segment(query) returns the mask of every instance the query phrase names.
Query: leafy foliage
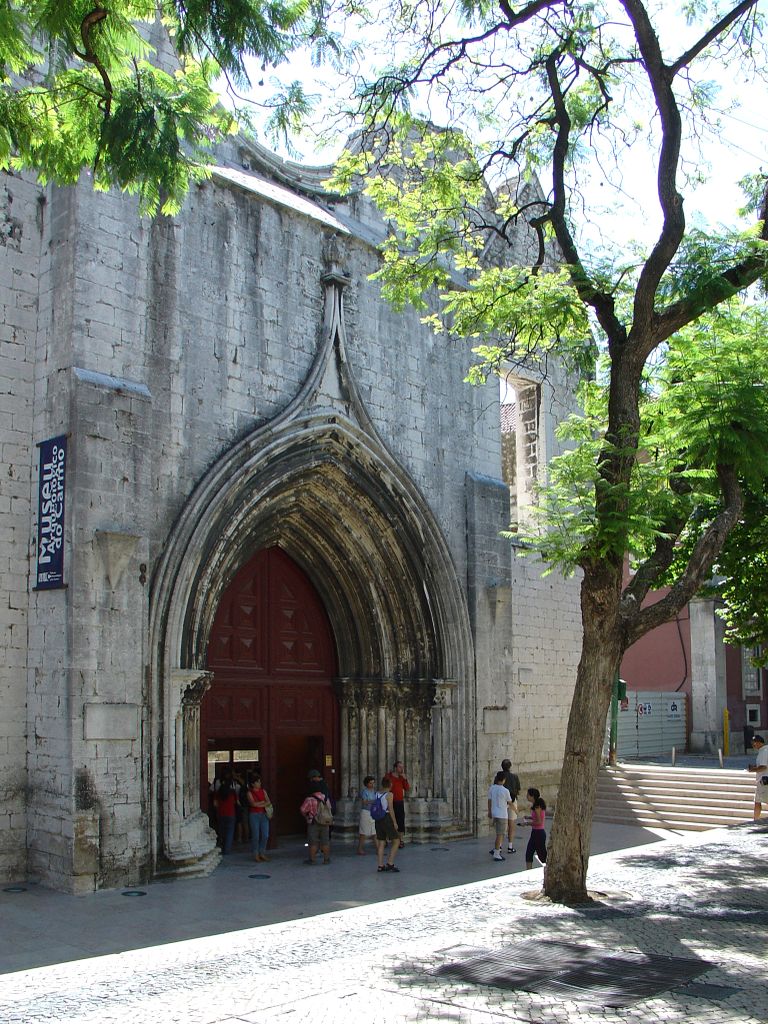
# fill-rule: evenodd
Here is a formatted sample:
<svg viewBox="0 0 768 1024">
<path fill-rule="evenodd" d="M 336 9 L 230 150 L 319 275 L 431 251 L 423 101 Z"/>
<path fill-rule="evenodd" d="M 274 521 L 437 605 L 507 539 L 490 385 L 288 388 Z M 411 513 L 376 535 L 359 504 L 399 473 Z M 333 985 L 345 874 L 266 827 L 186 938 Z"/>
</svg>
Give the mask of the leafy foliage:
<svg viewBox="0 0 768 1024">
<path fill-rule="evenodd" d="M 337 163 L 330 186 L 347 192 L 364 177 L 364 189 L 394 229 L 381 246 L 382 266 L 372 277 L 382 282 L 382 293 L 398 310 L 409 304 L 426 311 L 426 294 L 436 289 L 442 309 L 423 318 L 436 329 L 462 339 L 484 339 L 472 351 L 478 359 L 466 378 L 472 383 L 481 383 L 511 361 L 532 366 L 554 347 L 567 365 L 591 372 L 596 354 L 587 313 L 566 268 L 550 265 L 546 274 L 536 268 L 507 262 L 506 246 L 520 240 L 517 223 L 522 214 L 519 195 L 506 185 L 493 192 L 487 185 L 482 166 L 485 146 L 474 146 L 465 132 L 437 129 L 406 114 L 391 113 L 385 138 L 371 142 L 371 150 L 386 149 L 386 159 L 376 164 L 366 152 L 345 152 Z M 538 212 L 546 206 L 531 178 L 526 206 Z M 539 250 L 539 238 L 532 233 L 525 241 L 532 256 Z"/>
<path fill-rule="evenodd" d="M 587 558 L 601 558 L 626 553 L 635 567 L 653 553 L 659 536 L 667 536 L 675 545 L 675 559 L 657 582 L 671 584 L 683 573 L 696 542 L 721 509 L 717 465 L 732 465 L 746 494 L 762 494 L 768 471 L 768 308 L 734 300 L 673 336 L 663 359 L 648 376 L 640 404 L 641 417 L 638 450 L 629 482 L 622 485 L 625 513 L 614 529 L 599 528 L 596 512 L 596 493 L 601 484 L 599 462 L 607 450 L 617 448 L 606 440 L 609 396 L 607 360 L 600 364 L 596 380 L 583 383 L 578 396 L 584 413 L 571 415 L 559 425 L 558 436 L 567 448 L 550 462 L 548 481 L 539 488 L 535 522 L 538 530 L 525 539 L 541 550 L 551 567 L 570 573 Z M 767 510 L 751 499 L 735 532 L 741 546 L 753 528 L 747 525 L 757 513 L 758 529 Z M 728 594 L 735 592 L 736 581 L 729 577 Z M 733 572 L 733 555 L 727 556 Z"/>
<path fill-rule="evenodd" d="M 406 4 L 394 0 L 386 9 L 392 40 L 400 32 L 407 43 L 391 48 L 398 58 L 357 89 L 365 126 L 359 144 L 340 161 L 333 182 L 341 191 L 362 187 L 375 200 L 391 227 L 377 277 L 391 302 L 425 308 L 428 293 L 442 308 L 426 317 L 437 330 L 472 339 L 476 362 L 467 376 L 473 384 L 514 367 L 538 380 L 551 358 L 586 375 L 579 397 L 583 412 L 560 425 L 563 452 L 549 467 L 549 485 L 539 490 L 534 544 L 554 567 L 604 576 L 607 564 L 618 581 L 626 554 L 640 570 L 644 588 L 677 578 L 676 601 L 696 591 L 723 544 L 745 488 L 758 487 L 766 472 L 763 396 L 765 312 L 734 301 L 734 296 L 768 276 L 768 191 L 763 173 L 744 179 L 749 210 L 759 218 L 751 229 L 687 228 L 678 183 L 686 146 L 698 166 L 697 149 L 709 125 L 716 89 L 695 67 L 714 56 L 757 62 L 762 43 L 754 2 L 715 12 L 706 2 L 688 7 L 688 25 L 705 25 L 686 49 L 640 0 L 575 5 L 538 0 L 516 7 L 479 2 Z M 592 197 L 582 186 L 596 178 L 617 197 L 623 193 L 615 173 L 640 137 L 657 151 L 658 237 L 641 247 L 619 236 L 599 254 L 584 243 L 579 221 L 589 220 Z M 441 107 L 451 127 L 435 129 L 428 111 Z M 667 50 L 661 49 L 659 26 L 667 31 Z M 549 179 L 538 189 L 534 173 Z"/>
<path fill-rule="evenodd" d="M 567 732 L 558 811 L 543 888 L 551 899 L 585 900 L 589 829 L 605 711 L 624 650 L 650 630 L 675 616 L 708 581 L 735 530 L 745 547 L 760 537 L 746 493 L 764 493 L 767 471 L 765 310 L 737 304 L 734 298 L 768 281 L 768 177 L 761 171 L 745 179 L 747 206 L 757 223 L 749 231 L 689 228 L 683 193 L 699 184 L 717 119 L 708 67 L 728 65 L 729 74 L 751 73 L 750 88 L 766 94 L 766 55 L 757 0 L 721 5 L 698 0 L 671 8 L 638 0 L 529 0 L 520 4 L 479 0 L 389 0 L 380 15 L 388 61 L 380 75 L 358 84 L 356 111 L 365 124 L 356 150 L 343 159 L 337 179 L 340 188 L 355 188 L 369 174 L 368 190 L 385 212 L 390 228 L 379 278 L 392 301 L 422 306 L 425 291 L 443 304 L 431 321 L 439 329 L 470 335 L 478 362 L 469 379 L 476 381 L 497 369 L 538 383 L 556 361 L 587 372 L 580 396 L 584 409 L 561 426 L 562 453 L 549 467 L 550 483 L 538 493 L 539 529 L 532 538 L 552 567 L 581 570 L 582 651 Z M 656 227 L 640 245 L 628 241 L 628 225 L 605 207 L 623 205 Z M 637 143 L 653 155 L 647 176 L 655 189 L 632 195 Z M 433 121 L 448 125 L 432 144 Z M 734 554 L 730 565 L 735 575 L 745 567 Z M 598 228 L 603 236 L 600 252 L 591 245 Z M 626 554 L 632 558 L 632 575 L 624 580 Z M 651 597 L 663 582 L 669 590 Z"/>
<path fill-rule="evenodd" d="M 745 500 L 745 514 L 730 536 L 717 566 L 717 583 L 712 591 L 724 601 L 722 613 L 726 623 L 726 640 L 761 650 L 756 663 L 768 665 L 768 487 L 764 483 L 761 488 L 748 490 Z"/>
<path fill-rule="evenodd" d="M 162 0 L 115 0 L 106 6 L 95 0 L 0 0 L 0 168 L 36 170 L 43 181 L 74 184 L 84 169 L 90 171 L 97 190 L 115 185 L 138 195 L 142 212 L 177 211 L 191 183 L 206 176 L 213 142 L 235 129 L 235 117 L 220 105 L 215 86 L 222 76 L 238 85 L 249 85 L 247 59 L 257 59 L 263 68 L 281 63 L 294 48 L 310 45 L 319 56 L 339 52 L 338 40 L 326 27 L 327 6 L 319 0 L 287 0 L 281 3 L 264 3 L 259 0 Z M 271 132 L 286 132 L 307 109 L 308 99 L 297 82 L 264 102 L 272 111 Z M 176 68 L 159 61 L 148 40 L 158 32 L 158 12 L 175 45 L 178 61 Z"/>
</svg>

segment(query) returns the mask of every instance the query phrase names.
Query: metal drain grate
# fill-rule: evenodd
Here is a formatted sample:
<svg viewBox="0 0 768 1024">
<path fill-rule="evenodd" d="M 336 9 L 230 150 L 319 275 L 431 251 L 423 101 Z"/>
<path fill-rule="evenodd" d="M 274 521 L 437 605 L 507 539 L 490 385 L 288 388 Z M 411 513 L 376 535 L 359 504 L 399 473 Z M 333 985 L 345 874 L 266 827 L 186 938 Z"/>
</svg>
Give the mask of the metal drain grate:
<svg viewBox="0 0 768 1024">
<path fill-rule="evenodd" d="M 700 998 L 720 1001 L 734 995 L 738 994 L 739 990 L 733 987 L 711 983 L 701 982 L 691 982 L 684 987 L 684 995 Z"/>
<path fill-rule="evenodd" d="M 534 946 L 530 943 L 519 944 L 439 966 L 433 971 L 434 975 L 475 984 L 513 990 L 532 991 L 565 999 L 615 1007 L 626 1006 L 688 982 L 711 968 L 712 964 L 702 960 L 665 956 L 632 951 L 611 951 L 559 942 L 541 942 Z"/>
</svg>

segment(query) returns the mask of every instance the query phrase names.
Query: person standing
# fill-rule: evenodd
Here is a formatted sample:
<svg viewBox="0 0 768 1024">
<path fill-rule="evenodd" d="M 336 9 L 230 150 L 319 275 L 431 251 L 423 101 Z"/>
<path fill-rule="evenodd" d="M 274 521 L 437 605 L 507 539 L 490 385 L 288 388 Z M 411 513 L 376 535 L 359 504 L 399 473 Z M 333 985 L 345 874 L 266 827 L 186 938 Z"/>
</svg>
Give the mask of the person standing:
<svg viewBox="0 0 768 1024">
<path fill-rule="evenodd" d="M 237 798 L 230 779 L 226 777 L 216 792 L 215 802 L 220 841 L 223 855 L 227 855 L 231 852 L 235 833 Z"/>
<path fill-rule="evenodd" d="M 747 755 L 752 751 L 752 743 L 755 733 L 754 727 L 750 724 L 745 724 L 743 728 L 744 748 L 744 754 Z"/>
<path fill-rule="evenodd" d="M 525 855 L 526 869 L 532 869 L 534 852 L 542 864 L 546 864 L 547 857 L 545 824 L 546 812 L 546 802 L 541 798 L 540 791 L 533 787 L 527 790 L 527 798 L 531 806 L 531 812 L 529 822 L 531 826 L 531 836 L 528 843 Z"/>
<path fill-rule="evenodd" d="M 333 821 L 333 814 L 330 796 L 326 793 L 327 787 L 321 786 L 322 780 L 319 772 L 316 774 L 310 773 L 310 793 L 301 805 L 300 812 L 304 817 L 307 824 L 308 848 L 308 857 L 305 863 L 311 865 L 316 863 L 315 859 L 319 848 L 323 856 L 323 864 L 330 864 L 330 828 Z"/>
<path fill-rule="evenodd" d="M 508 790 L 505 784 L 505 775 L 504 770 L 496 773 L 493 784 L 488 789 L 488 815 L 492 820 L 495 832 L 495 844 L 492 852 L 494 861 L 504 861 L 505 859 L 501 852 L 502 844 L 507 832 L 508 824 L 509 806 L 512 801 Z"/>
<path fill-rule="evenodd" d="M 508 758 L 501 761 L 501 770 L 504 774 L 504 780 L 503 784 L 507 789 L 511 797 L 511 801 L 508 807 L 507 840 L 507 853 L 515 853 L 516 849 L 514 845 L 516 834 L 518 811 L 517 797 L 522 789 L 518 775 L 511 771 L 511 762 Z"/>
<path fill-rule="evenodd" d="M 388 773 L 381 781 L 381 789 L 375 793 L 375 800 L 380 801 L 382 807 L 386 812 L 383 817 L 375 819 L 375 824 L 377 855 L 377 872 L 400 872 L 394 863 L 397 851 L 400 844 L 397 821 L 395 817 L 391 778 Z M 384 861 L 385 848 L 388 842 L 390 846 L 390 850 L 386 865 Z"/>
<path fill-rule="evenodd" d="M 404 763 L 399 760 L 394 763 L 392 770 L 385 776 L 390 780 L 391 790 L 391 796 L 398 833 L 401 847 L 405 845 L 405 814 L 404 807 L 405 795 L 410 789 L 410 784 L 406 776 Z"/>
<path fill-rule="evenodd" d="M 374 786 L 375 780 L 373 776 L 366 776 L 363 781 L 363 787 L 360 792 L 361 806 L 359 821 L 359 833 L 357 855 L 365 855 L 365 843 L 368 838 L 376 838 L 375 825 L 370 813 L 370 805 L 376 797 Z"/>
<path fill-rule="evenodd" d="M 247 790 L 247 797 L 249 810 L 251 854 L 255 861 L 269 861 L 266 851 L 269 835 L 270 822 L 266 812 L 266 807 L 270 802 L 267 792 L 263 787 L 260 776 L 255 775 L 250 778 Z"/>
<path fill-rule="evenodd" d="M 757 774 L 754 802 L 754 821 L 761 819 L 762 804 L 768 802 L 768 748 L 765 744 L 764 738 L 760 735 L 754 735 L 752 739 L 752 747 L 757 753 L 755 765 L 748 766 L 748 771 Z"/>
</svg>

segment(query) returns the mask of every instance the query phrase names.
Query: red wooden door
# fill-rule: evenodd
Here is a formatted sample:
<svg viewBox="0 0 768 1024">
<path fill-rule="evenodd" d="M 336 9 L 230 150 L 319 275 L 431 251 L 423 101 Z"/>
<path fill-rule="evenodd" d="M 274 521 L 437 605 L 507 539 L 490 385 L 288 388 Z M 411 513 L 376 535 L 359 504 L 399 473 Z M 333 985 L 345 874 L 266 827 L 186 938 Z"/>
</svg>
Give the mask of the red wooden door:
<svg viewBox="0 0 768 1024">
<path fill-rule="evenodd" d="M 223 595 L 213 625 L 208 651 L 208 666 L 214 673 L 214 682 L 203 702 L 201 713 L 201 749 L 203 761 L 203 806 L 206 806 L 208 781 L 216 767 L 208 753 L 228 759 L 233 767 L 252 767 L 256 758 L 265 785 L 276 808 L 273 824 L 273 834 L 295 833 L 302 825 L 295 805 L 298 797 L 303 798 L 309 768 L 321 768 L 334 793 L 338 758 L 338 706 L 330 683 L 336 672 L 335 647 L 328 617 L 315 589 L 301 569 L 278 547 L 260 551 L 239 571 Z"/>
</svg>

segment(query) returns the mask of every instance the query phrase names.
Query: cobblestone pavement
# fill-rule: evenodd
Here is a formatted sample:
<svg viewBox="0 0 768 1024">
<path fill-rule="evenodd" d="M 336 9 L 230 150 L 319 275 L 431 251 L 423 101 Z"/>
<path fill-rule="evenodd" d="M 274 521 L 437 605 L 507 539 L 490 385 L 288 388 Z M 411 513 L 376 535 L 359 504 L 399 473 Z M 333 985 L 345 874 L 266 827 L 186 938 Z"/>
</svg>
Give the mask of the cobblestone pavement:
<svg viewBox="0 0 768 1024">
<path fill-rule="evenodd" d="M 704 833 L 692 833 L 649 846 L 593 857 L 589 879 L 590 889 L 604 894 L 592 908 L 566 908 L 521 898 L 540 883 L 540 871 L 521 873 L 293 921 L 4 975 L 0 992 L 0 1019 L 6 1024 L 47 1020 L 72 1024 L 126 1022 L 133 1024 L 295 1024 L 360 1020 L 372 1024 L 391 1020 L 531 1024 L 764 1024 L 768 1019 L 768 821 Z M 557 940 L 587 950 L 596 958 L 605 951 L 632 951 L 700 961 L 701 974 L 692 981 L 623 1006 L 597 992 L 512 991 L 489 983 L 474 983 L 439 972 L 440 967 L 485 949 L 514 961 L 513 945 L 533 951 Z M 621 995 L 627 977 L 618 970 L 608 980 Z M 385 877 L 371 874 L 372 886 Z"/>
</svg>

